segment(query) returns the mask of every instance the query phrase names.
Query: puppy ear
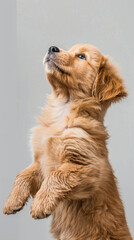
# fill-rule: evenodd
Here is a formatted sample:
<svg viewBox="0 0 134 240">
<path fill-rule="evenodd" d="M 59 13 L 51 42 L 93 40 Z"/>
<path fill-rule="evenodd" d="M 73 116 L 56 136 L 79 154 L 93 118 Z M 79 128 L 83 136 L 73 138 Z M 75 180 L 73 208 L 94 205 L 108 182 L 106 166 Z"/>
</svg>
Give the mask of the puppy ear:
<svg viewBox="0 0 134 240">
<path fill-rule="evenodd" d="M 107 101 L 114 102 L 119 100 L 122 98 L 127 96 L 127 91 L 126 93 L 125 87 L 123 83 L 124 82 L 122 78 L 120 77 L 116 68 L 110 61 L 108 58 L 104 57 L 102 57 L 102 58 L 99 70 L 95 81 L 93 85 L 92 91 L 92 95 L 98 99 L 98 101 L 102 102 L 103 101 Z"/>
</svg>

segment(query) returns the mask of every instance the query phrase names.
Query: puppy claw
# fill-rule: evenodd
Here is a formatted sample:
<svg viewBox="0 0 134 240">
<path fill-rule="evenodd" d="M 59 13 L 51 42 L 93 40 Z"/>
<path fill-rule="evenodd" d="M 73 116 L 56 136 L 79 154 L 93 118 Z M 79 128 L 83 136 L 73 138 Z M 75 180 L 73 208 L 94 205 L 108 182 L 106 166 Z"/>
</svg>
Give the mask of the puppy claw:
<svg viewBox="0 0 134 240">
<path fill-rule="evenodd" d="M 30 213 L 35 220 L 40 219 L 46 218 L 50 216 L 51 214 L 46 213 L 37 211 L 30 210 L 32 211 Z"/>
<path fill-rule="evenodd" d="M 20 211 L 23 207 L 24 205 L 23 206 L 19 206 L 14 209 L 15 208 L 8 207 L 10 208 L 4 207 L 3 212 L 3 214 L 10 215 L 11 214 L 15 214 Z"/>
</svg>

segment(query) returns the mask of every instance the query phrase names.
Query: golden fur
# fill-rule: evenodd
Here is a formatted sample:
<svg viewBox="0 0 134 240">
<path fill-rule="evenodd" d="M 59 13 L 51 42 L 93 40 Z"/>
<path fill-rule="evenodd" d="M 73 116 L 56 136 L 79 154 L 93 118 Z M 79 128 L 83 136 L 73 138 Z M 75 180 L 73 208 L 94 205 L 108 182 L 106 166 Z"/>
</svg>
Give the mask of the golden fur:
<svg viewBox="0 0 134 240">
<path fill-rule="evenodd" d="M 94 46 L 87 44 L 78 44 L 67 51 L 60 49 L 60 52 L 54 53 L 50 56 L 46 55 L 44 62 L 47 77 L 52 87 L 52 93 L 49 97 L 47 106 L 44 109 L 43 115 L 38 118 L 40 123 L 34 130 L 32 141 L 34 156 L 34 161 L 31 166 L 19 173 L 16 178 L 13 188 L 4 206 L 4 214 L 10 214 L 15 213 L 23 207 L 31 194 L 34 198 L 31 207 L 31 216 L 36 219 L 47 217 L 52 214 L 53 218 L 51 227 L 51 231 L 56 239 L 61 240 L 128 240 L 132 239 L 126 221 L 123 205 L 119 195 L 115 179 L 112 168 L 108 160 L 108 153 L 106 143 L 108 135 L 103 124 L 104 115 L 111 103 L 119 100 L 127 95 L 123 81 L 115 67 L 108 58 L 102 55 Z M 80 59 L 78 54 L 85 54 L 86 59 Z"/>
</svg>

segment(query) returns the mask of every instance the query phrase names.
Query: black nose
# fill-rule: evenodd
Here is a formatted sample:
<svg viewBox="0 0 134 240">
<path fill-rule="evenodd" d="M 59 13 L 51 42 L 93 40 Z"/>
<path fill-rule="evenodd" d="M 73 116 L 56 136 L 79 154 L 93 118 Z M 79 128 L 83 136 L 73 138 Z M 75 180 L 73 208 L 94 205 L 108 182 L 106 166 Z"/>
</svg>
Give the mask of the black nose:
<svg viewBox="0 0 134 240">
<path fill-rule="evenodd" d="M 59 48 L 55 47 L 57 46 L 52 46 L 48 49 L 48 53 L 53 53 L 60 52 Z"/>
</svg>

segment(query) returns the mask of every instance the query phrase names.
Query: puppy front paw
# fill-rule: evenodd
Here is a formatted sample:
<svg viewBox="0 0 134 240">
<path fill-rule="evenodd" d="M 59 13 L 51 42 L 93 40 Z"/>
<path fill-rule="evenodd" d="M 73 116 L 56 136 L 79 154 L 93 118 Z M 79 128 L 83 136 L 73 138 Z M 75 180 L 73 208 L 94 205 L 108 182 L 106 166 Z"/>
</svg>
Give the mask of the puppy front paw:
<svg viewBox="0 0 134 240">
<path fill-rule="evenodd" d="M 5 203 L 3 211 L 4 214 L 14 214 L 22 209 L 25 203 L 21 197 L 11 193 Z"/>
<path fill-rule="evenodd" d="M 25 204 L 25 203 L 27 200 L 26 196 L 23 195 L 25 194 L 23 194 L 18 190 L 16 189 L 15 191 L 11 192 L 11 193 L 7 199 L 4 206 L 3 213 L 8 215 L 10 214 L 14 214 L 22 209 Z"/>
<path fill-rule="evenodd" d="M 30 212 L 33 218 L 36 219 L 40 219 L 49 217 L 52 213 L 55 208 L 56 204 L 56 202 L 54 198 L 53 199 L 51 195 L 45 195 L 44 191 L 43 193 L 38 192 L 35 197 L 31 205 L 31 212 Z"/>
</svg>

